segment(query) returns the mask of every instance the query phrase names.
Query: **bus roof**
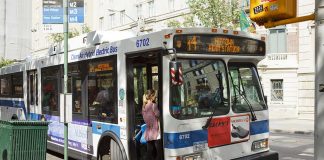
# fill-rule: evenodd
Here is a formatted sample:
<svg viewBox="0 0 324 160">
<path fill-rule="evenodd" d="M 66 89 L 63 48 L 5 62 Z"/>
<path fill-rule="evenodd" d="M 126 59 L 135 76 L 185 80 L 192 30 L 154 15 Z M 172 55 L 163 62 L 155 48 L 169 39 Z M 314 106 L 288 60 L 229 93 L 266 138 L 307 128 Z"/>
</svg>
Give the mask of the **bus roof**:
<svg viewBox="0 0 324 160">
<path fill-rule="evenodd" d="M 83 36 L 69 39 L 69 63 L 79 61 L 123 53 L 130 53 L 153 49 L 166 47 L 167 48 L 171 48 L 173 44 L 171 43 L 175 35 L 196 34 L 206 34 L 227 35 L 238 36 L 244 38 L 248 38 L 258 40 L 262 40 L 260 35 L 243 32 L 217 28 L 177 28 L 173 29 L 164 29 L 160 31 L 155 32 L 136 36 L 130 32 L 91 32 L 85 37 Z M 0 68 L 0 74 L 7 74 L 21 71 L 25 69 L 31 70 L 32 69 L 36 69 L 36 67 L 40 65 L 44 67 L 54 65 L 63 64 L 63 46 L 61 42 L 58 48 L 55 52 L 55 54 L 51 53 L 46 56 L 28 59 L 27 61 L 14 64 Z M 123 35 L 118 38 L 115 37 L 119 35 Z M 107 37 L 110 37 L 107 44 Z M 86 42 L 85 43 L 84 38 L 87 38 Z M 83 45 L 79 44 L 83 43 Z"/>
</svg>

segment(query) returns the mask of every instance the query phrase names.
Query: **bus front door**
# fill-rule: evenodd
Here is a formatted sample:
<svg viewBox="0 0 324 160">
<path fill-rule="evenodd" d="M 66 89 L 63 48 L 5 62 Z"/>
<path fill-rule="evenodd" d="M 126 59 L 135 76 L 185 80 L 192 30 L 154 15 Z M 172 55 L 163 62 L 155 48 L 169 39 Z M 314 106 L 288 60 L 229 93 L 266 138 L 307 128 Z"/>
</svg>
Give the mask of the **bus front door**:
<svg viewBox="0 0 324 160">
<path fill-rule="evenodd" d="M 143 96 L 148 89 L 152 89 L 156 91 L 160 95 L 161 88 L 160 81 L 159 81 L 161 77 L 159 73 L 160 68 L 159 65 L 159 53 L 151 54 L 141 54 L 141 56 L 131 57 L 127 57 L 127 81 L 128 117 L 129 118 L 128 123 L 128 135 L 130 140 L 129 143 L 129 151 L 131 160 L 135 159 L 140 160 L 145 159 L 146 155 L 146 144 L 144 144 L 140 141 L 141 127 L 145 123 L 142 114 L 143 100 Z M 164 151 L 158 151 L 161 153 Z M 157 101 L 159 102 L 160 97 Z"/>
</svg>

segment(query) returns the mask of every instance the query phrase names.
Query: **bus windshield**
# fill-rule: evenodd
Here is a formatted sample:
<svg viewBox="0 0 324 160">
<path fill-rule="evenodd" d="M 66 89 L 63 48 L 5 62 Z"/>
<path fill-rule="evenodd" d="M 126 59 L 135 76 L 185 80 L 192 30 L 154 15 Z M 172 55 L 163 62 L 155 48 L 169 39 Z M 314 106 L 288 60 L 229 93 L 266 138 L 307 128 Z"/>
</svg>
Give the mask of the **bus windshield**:
<svg viewBox="0 0 324 160">
<path fill-rule="evenodd" d="M 183 70 L 183 83 L 180 85 L 175 85 L 170 81 L 171 88 L 170 93 L 170 111 L 173 117 L 180 119 L 188 119 L 204 117 L 208 117 L 212 115 L 226 115 L 229 111 L 227 89 L 225 64 L 219 60 L 192 60 L 184 59 L 178 61 L 181 62 Z"/>
<path fill-rule="evenodd" d="M 238 63 L 229 63 L 229 74 L 230 80 L 232 84 L 230 88 L 232 95 L 231 93 L 232 107 L 234 112 L 237 113 L 251 112 L 263 110 L 267 109 L 266 105 L 264 101 L 256 69 L 253 65 Z M 250 102 L 250 107 L 249 105 Z"/>
</svg>

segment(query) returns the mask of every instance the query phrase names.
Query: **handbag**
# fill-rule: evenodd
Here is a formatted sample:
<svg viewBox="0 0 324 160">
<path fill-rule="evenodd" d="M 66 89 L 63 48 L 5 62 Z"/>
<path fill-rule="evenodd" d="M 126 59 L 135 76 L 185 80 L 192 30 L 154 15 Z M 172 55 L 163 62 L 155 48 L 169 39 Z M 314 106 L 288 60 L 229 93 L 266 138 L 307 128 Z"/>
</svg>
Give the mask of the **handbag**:
<svg viewBox="0 0 324 160">
<path fill-rule="evenodd" d="M 146 124 L 143 124 L 141 127 L 141 131 L 140 132 L 142 133 L 140 139 L 139 143 L 140 142 L 142 144 L 146 144 L 147 142 L 144 135 L 146 134 L 144 134 L 146 129 Z"/>
</svg>

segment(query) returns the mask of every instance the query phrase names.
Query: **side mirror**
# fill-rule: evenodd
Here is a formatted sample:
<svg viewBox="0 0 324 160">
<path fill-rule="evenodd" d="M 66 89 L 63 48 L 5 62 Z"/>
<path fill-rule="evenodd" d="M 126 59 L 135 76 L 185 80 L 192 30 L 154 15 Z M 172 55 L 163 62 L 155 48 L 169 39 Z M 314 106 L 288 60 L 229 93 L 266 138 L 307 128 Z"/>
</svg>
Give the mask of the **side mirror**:
<svg viewBox="0 0 324 160">
<path fill-rule="evenodd" d="M 170 62 L 170 77 L 172 84 L 173 85 L 177 86 L 178 84 L 178 86 L 183 84 L 183 78 L 182 63 L 177 61 L 174 61 Z"/>
<path fill-rule="evenodd" d="M 182 110 L 181 103 L 181 86 L 183 83 L 183 76 L 182 67 L 182 63 L 177 61 L 172 61 L 169 63 L 170 71 L 170 95 L 171 93 L 170 100 L 170 108 L 172 115 L 177 117 L 181 115 Z"/>
</svg>

